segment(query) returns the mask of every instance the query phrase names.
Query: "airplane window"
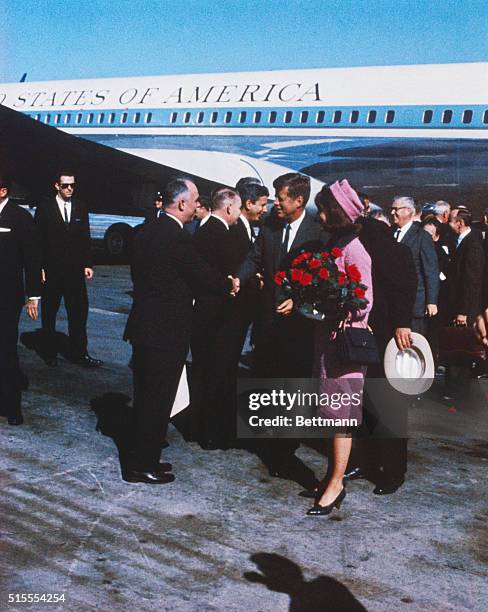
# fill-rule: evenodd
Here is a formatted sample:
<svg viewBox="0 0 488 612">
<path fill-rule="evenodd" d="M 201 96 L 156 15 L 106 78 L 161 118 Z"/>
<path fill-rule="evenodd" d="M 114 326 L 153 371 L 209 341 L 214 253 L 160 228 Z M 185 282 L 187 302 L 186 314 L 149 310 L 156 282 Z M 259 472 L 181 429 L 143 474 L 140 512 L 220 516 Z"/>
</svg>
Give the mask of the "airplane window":
<svg viewBox="0 0 488 612">
<path fill-rule="evenodd" d="M 338 110 L 337 110 L 333 112 L 332 122 L 334 123 L 338 123 L 341 121 L 342 115 L 342 111 Z"/>
<path fill-rule="evenodd" d="M 452 121 L 453 111 L 451 110 L 445 110 L 442 115 L 442 122 L 443 124 L 447 124 L 451 122 Z"/>
<path fill-rule="evenodd" d="M 38 114 L 36 114 L 34 118 L 37 122 L 38 121 L 40 120 L 40 115 Z"/>
<path fill-rule="evenodd" d="M 271 111 L 269 114 L 269 120 L 268 118 L 269 123 L 275 123 L 276 121 L 277 115 L 276 111 Z"/>
<path fill-rule="evenodd" d="M 261 121 L 262 114 L 261 111 L 256 111 L 254 114 L 254 120 L 253 118 L 254 123 L 260 123 Z"/>
<path fill-rule="evenodd" d="M 98 123 L 101 124 L 104 122 L 105 118 L 105 113 L 99 113 L 98 118 Z"/>
<path fill-rule="evenodd" d="M 121 119 L 121 123 L 125 124 L 127 122 L 128 114 L 129 113 L 124 112 L 123 114 L 122 112 Z"/>
<path fill-rule="evenodd" d="M 89 113 L 87 117 L 87 123 L 91 124 L 93 121 L 93 113 Z"/>
<path fill-rule="evenodd" d="M 45 122 L 46 124 L 50 123 L 50 114 L 46 114 L 45 117 Z"/>
<path fill-rule="evenodd" d="M 385 115 L 385 123 L 389 124 L 393 123 L 393 122 L 395 118 L 395 111 L 393 110 L 388 110 Z"/>
<path fill-rule="evenodd" d="M 186 112 L 184 115 L 184 123 L 189 123 L 191 118 L 191 112 Z"/>
<path fill-rule="evenodd" d="M 76 124 L 80 124 L 82 120 L 82 114 L 80 113 L 79 112 L 76 116 Z"/>
<path fill-rule="evenodd" d="M 113 123 L 115 119 L 115 115 L 114 113 L 110 113 L 108 117 L 108 123 L 111 124 Z"/>
<path fill-rule="evenodd" d="M 170 122 L 174 124 L 175 123 L 176 123 L 177 118 L 177 114 L 176 112 L 172 112 L 170 118 Z"/>
<path fill-rule="evenodd" d="M 135 123 L 139 123 L 140 121 L 140 114 L 141 113 L 137 112 L 134 114 L 133 121 Z"/>
<path fill-rule="evenodd" d="M 425 112 L 424 110 L 423 121 L 424 124 L 428 124 L 432 122 L 433 115 L 433 111 L 431 110 L 426 110 Z"/>
<path fill-rule="evenodd" d="M 61 117 L 61 115 L 60 114 L 56 114 L 55 117 L 54 123 L 57 124 L 59 124 Z"/>
<path fill-rule="evenodd" d="M 284 122 L 286 123 L 290 123 L 292 119 L 293 114 L 292 111 L 286 111 L 284 115 Z"/>
<path fill-rule="evenodd" d="M 71 119 L 71 114 L 69 113 L 65 115 L 64 119 L 64 123 L 66 124 L 70 123 Z"/>
<path fill-rule="evenodd" d="M 215 123 L 217 122 L 218 116 L 218 112 L 215 111 L 211 113 L 211 115 L 210 122 L 214 124 Z"/>
<path fill-rule="evenodd" d="M 151 123 L 152 119 L 152 114 L 151 112 L 147 112 L 145 116 L 145 122 L 146 124 Z"/>
<path fill-rule="evenodd" d="M 197 115 L 197 123 L 202 123 L 204 118 L 204 114 L 203 112 L 199 112 Z"/>
<path fill-rule="evenodd" d="M 488 124 L 488 110 L 485 110 L 483 116 L 483 122 L 484 124 Z"/>
<path fill-rule="evenodd" d="M 246 120 L 247 115 L 246 111 L 241 111 L 239 115 L 239 123 L 244 123 Z"/>
<path fill-rule="evenodd" d="M 322 111 L 318 111 L 316 117 L 316 123 L 323 123 L 324 121 L 325 115 L 325 111 L 321 110 Z"/>
<path fill-rule="evenodd" d="M 230 123 L 232 119 L 232 112 L 229 112 L 229 111 L 225 113 L 224 118 L 224 123 Z"/>
<path fill-rule="evenodd" d="M 352 110 L 350 114 L 350 123 L 357 123 L 359 118 L 359 111 L 356 110 Z"/>
<path fill-rule="evenodd" d="M 463 111 L 462 120 L 463 124 L 467 124 L 471 123 L 473 116 L 473 111 L 471 110 L 465 110 Z"/>
<path fill-rule="evenodd" d="M 377 112 L 376 110 L 370 110 L 368 113 L 367 118 L 367 122 L 371 124 L 376 122 Z"/>
<path fill-rule="evenodd" d="M 306 123 L 308 120 L 308 115 L 309 115 L 308 111 L 302 111 L 300 114 L 300 122 L 302 123 Z"/>
</svg>

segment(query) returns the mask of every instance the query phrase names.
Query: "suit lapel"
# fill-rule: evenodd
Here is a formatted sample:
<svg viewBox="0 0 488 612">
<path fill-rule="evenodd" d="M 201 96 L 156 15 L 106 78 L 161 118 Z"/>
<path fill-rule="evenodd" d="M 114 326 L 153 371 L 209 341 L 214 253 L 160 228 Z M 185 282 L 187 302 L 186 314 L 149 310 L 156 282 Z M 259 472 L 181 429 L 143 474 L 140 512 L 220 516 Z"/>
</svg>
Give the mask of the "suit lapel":
<svg viewBox="0 0 488 612">
<path fill-rule="evenodd" d="M 418 229 L 415 225 L 415 221 L 406 233 L 401 242 L 403 244 L 410 246 L 414 239 L 418 231 Z"/>
<path fill-rule="evenodd" d="M 293 241 L 289 248 L 289 252 L 290 251 L 297 248 L 297 246 L 308 240 L 310 231 L 310 224 L 311 220 L 309 216 L 305 212 L 305 216 L 300 225 L 296 233 Z"/>
</svg>

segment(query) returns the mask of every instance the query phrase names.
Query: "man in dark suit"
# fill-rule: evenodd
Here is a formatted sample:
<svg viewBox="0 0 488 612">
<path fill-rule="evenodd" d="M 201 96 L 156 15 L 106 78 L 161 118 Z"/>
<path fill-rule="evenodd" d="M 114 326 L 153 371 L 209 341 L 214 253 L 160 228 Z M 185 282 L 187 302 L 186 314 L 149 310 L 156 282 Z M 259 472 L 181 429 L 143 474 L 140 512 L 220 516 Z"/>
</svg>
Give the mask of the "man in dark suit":
<svg viewBox="0 0 488 612">
<path fill-rule="evenodd" d="M 133 350 L 134 418 L 127 450 L 127 465 L 122 465 L 124 481 L 162 484 L 173 481 L 175 476 L 164 472 L 159 463 L 160 455 L 172 407 L 189 346 L 194 297 L 201 291 L 206 290 L 222 293 L 230 281 L 209 266 L 196 252 L 191 235 L 182 228 L 193 218 L 199 195 L 195 183 L 184 179 L 176 179 L 168 184 L 163 193 L 164 215 L 154 222 L 143 225 L 135 237 L 132 264 L 132 276 L 134 284 L 134 298 L 124 337 L 131 342 Z"/>
<path fill-rule="evenodd" d="M 410 197 L 403 196 L 394 198 L 391 210 L 394 226 L 393 231 L 395 240 L 409 247 L 412 253 L 417 274 L 417 295 L 412 315 L 411 330 L 425 336 L 427 329 L 427 322 L 426 317 L 436 316 L 438 311 L 437 307 L 440 284 L 438 259 L 432 237 L 422 228 L 421 224 L 414 221 L 415 211 L 415 200 Z"/>
<path fill-rule="evenodd" d="M 75 175 L 67 169 L 59 172 L 55 185 L 56 196 L 41 203 L 36 210 L 35 220 L 41 240 L 43 276 L 42 305 L 42 326 L 45 345 L 45 360 L 49 366 L 58 366 L 55 325 L 57 313 L 63 297 L 67 313 L 71 356 L 74 362 L 85 367 L 93 368 L 102 365 L 101 361 L 93 358 L 88 354 L 86 329 L 88 313 L 88 300 L 85 279 L 90 280 L 93 276 L 88 212 L 84 203 L 73 197 L 75 186 Z"/>
<path fill-rule="evenodd" d="M 233 437 L 233 424 L 235 417 L 233 406 L 235 402 L 235 380 L 237 365 L 242 345 L 238 347 L 240 332 L 237 300 L 207 291 L 196 297 L 191 341 L 192 359 L 191 405 L 196 423 L 196 435 L 203 449 L 210 450 L 226 447 Z M 195 247 L 204 260 L 225 277 L 235 274 L 236 268 L 236 253 L 234 236 L 230 229 L 237 221 L 240 214 L 241 201 L 238 192 L 227 188 L 219 188 L 212 193 L 211 214 L 204 226 L 198 229 L 194 237 Z"/>
<path fill-rule="evenodd" d="M 472 326 L 477 314 L 481 311 L 482 303 L 484 272 L 484 254 L 483 245 L 479 235 L 471 228 L 472 220 L 471 213 L 467 210 L 458 210 L 456 215 L 451 218 L 450 225 L 457 238 L 452 256 L 447 280 L 448 286 L 447 291 L 448 295 L 447 304 L 449 309 L 447 319 L 460 326 Z"/>
<path fill-rule="evenodd" d="M 257 344 L 254 371 L 255 377 L 272 378 L 310 378 L 312 374 L 314 327 L 313 321 L 305 318 L 293 311 L 292 300 L 283 298 L 274 279 L 276 272 L 285 268 L 302 247 L 327 243 L 329 236 L 316 221 L 314 217 L 304 211 L 310 196 L 310 178 L 299 173 L 288 173 L 274 180 L 275 196 L 274 210 L 263 223 L 259 236 L 237 274 L 241 288 L 254 279 L 258 272 L 264 276 L 262 299 L 262 327 L 261 336 Z M 298 443 L 288 440 L 268 440 L 266 444 L 268 457 L 263 455 L 272 475 L 284 475 L 291 462 Z"/>
<path fill-rule="evenodd" d="M 163 202 L 162 195 L 161 191 L 157 191 L 156 195 L 155 195 L 152 208 L 146 211 L 145 216 L 145 221 L 146 223 L 158 218 L 163 214 Z"/>
<path fill-rule="evenodd" d="M 0 175 L 0 274 L 2 281 L 2 290 L 0 294 L 0 415 L 6 416 L 10 425 L 21 425 L 23 421 L 21 410 L 21 382 L 17 351 L 18 329 L 19 320 L 26 293 L 29 297 L 26 303 L 27 313 L 32 320 L 37 319 L 38 303 L 41 290 L 41 262 L 38 238 L 34 222 L 30 214 L 9 200 L 10 180 L 6 175 Z"/>
</svg>

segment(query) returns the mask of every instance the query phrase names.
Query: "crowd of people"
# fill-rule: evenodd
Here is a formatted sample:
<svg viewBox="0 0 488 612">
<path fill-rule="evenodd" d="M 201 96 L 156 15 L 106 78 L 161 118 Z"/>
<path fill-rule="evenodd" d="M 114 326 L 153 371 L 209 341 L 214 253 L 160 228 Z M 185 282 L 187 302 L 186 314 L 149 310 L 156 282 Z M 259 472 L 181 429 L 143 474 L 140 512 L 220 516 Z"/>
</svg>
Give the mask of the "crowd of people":
<svg viewBox="0 0 488 612">
<path fill-rule="evenodd" d="M 292 298 L 283 294 L 275 279 L 276 273 L 312 244 L 339 253 L 336 263 L 341 272 L 357 269 L 366 288 L 367 306 L 350 314 L 349 324 L 354 327 L 371 326 L 381 356 L 393 336 L 400 351 L 410 347 L 412 331 L 426 335 L 435 350 L 439 331 L 444 325 L 471 326 L 486 304 L 485 261 L 487 249 L 481 229 L 475 226 L 469 209 L 440 201 L 420 206 L 411 196 L 394 197 L 390 211 L 382 210 L 344 180 L 325 185 L 315 197 L 316 214 L 305 209 L 311 195 L 310 178 L 294 171 L 274 180 L 274 205 L 268 210 L 269 190 L 256 179 L 242 178 L 234 188 L 215 188 L 208 203 L 202 199 L 194 182 L 183 177 L 170 181 L 155 197 L 154 208 L 134 235 L 131 259 L 133 302 L 123 337 L 133 345 L 133 419 L 121 456 L 122 478 L 129 483 L 165 484 L 175 480 L 169 464 L 160 462 L 171 412 L 185 362 L 191 350 L 191 404 L 186 413 L 187 439 L 198 441 L 204 450 L 227 449 L 236 443 L 236 391 L 238 366 L 247 334 L 252 328 L 252 374 L 254 378 L 317 378 L 323 391 L 386 376 L 381 362 L 368 367 L 346 363 L 338 352 L 333 329 L 301 315 Z M 10 182 L 6 175 L 0 175 L 0 264 L 6 282 L 0 301 L 0 373 L 1 411 L 11 425 L 21 425 L 21 374 L 17 352 L 18 324 L 23 304 L 31 318 L 36 320 L 41 300 L 44 358 L 49 367 L 58 367 L 55 322 L 62 297 L 67 311 L 72 360 L 81 366 L 95 368 L 103 364 L 88 354 L 86 330 L 88 303 L 85 280 L 93 277 L 87 208 L 73 196 L 76 180 L 72 171 L 61 170 L 54 183 L 55 197 L 39 204 L 34 218 L 9 200 Z M 356 460 L 351 462 L 352 432 L 339 431 L 331 439 L 325 478 L 302 494 L 315 500 L 309 515 L 327 515 L 344 501 L 345 483 L 365 476 L 374 482 L 376 495 L 393 494 L 404 482 L 407 466 L 407 438 L 359 439 Z M 260 442 L 259 452 L 273 476 L 285 476 L 295 457 L 298 440 L 270 439 Z M 481 318 L 478 327 L 479 338 L 486 343 L 486 329 Z"/>
</svg>

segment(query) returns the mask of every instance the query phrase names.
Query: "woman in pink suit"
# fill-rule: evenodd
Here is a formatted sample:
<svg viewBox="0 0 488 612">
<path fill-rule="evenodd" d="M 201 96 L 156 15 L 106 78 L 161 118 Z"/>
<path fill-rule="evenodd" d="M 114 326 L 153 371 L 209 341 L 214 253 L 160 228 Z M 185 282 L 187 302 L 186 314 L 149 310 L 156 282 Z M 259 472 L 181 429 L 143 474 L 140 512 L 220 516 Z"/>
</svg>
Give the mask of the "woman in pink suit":
<svg viewBox="0 0 488 612">
<path fill-rule="evenodd" d="M 360 273 L 361 283 L 368 287 L 364 296 L 368 301 L 365 308 L 350 314 L 348 323 L 354 327 L 366 327 L 373 300 L 371 269 L 371 258 L 357 237 L 362 227 L 354 222 L 363 214 L 364 206 L 357 194 L 347 181 L 343 180 L 323 187 L 314 200 L 318 208 L 320 221 L 324 227 L 333 236 L 327 247 L 328 251 L 334 246 L 343 252 L 336 260 L 340 271 L 350 275 Z M 335 414 L 327 406 L 327 413 L 321 408 L 320 415 L 329 418 L 357 418 L 361 424 L 361 416 L 362 392 L 366 367 L 342 362 L 338 354 L 334 340 L 336 332 L 332 332 L 326 323 L 318 322 L 316 326 L 314 367 L 315 375 L 320 381 L 320 392 L 330 397 L 333 392 L 361 398 L 359 404 L 355 406 L 342 405 Z M 336 433 L 332 441 L 325 489 L 319 488 L 322 493 L 315 506 L 307 511 L 308 515 L 325 515 L 330 513 L 334 507 L 339 507 L 345 496 L 343 480 L 352 446 L 352 439 L 349 434 Z"/>
</svg>

